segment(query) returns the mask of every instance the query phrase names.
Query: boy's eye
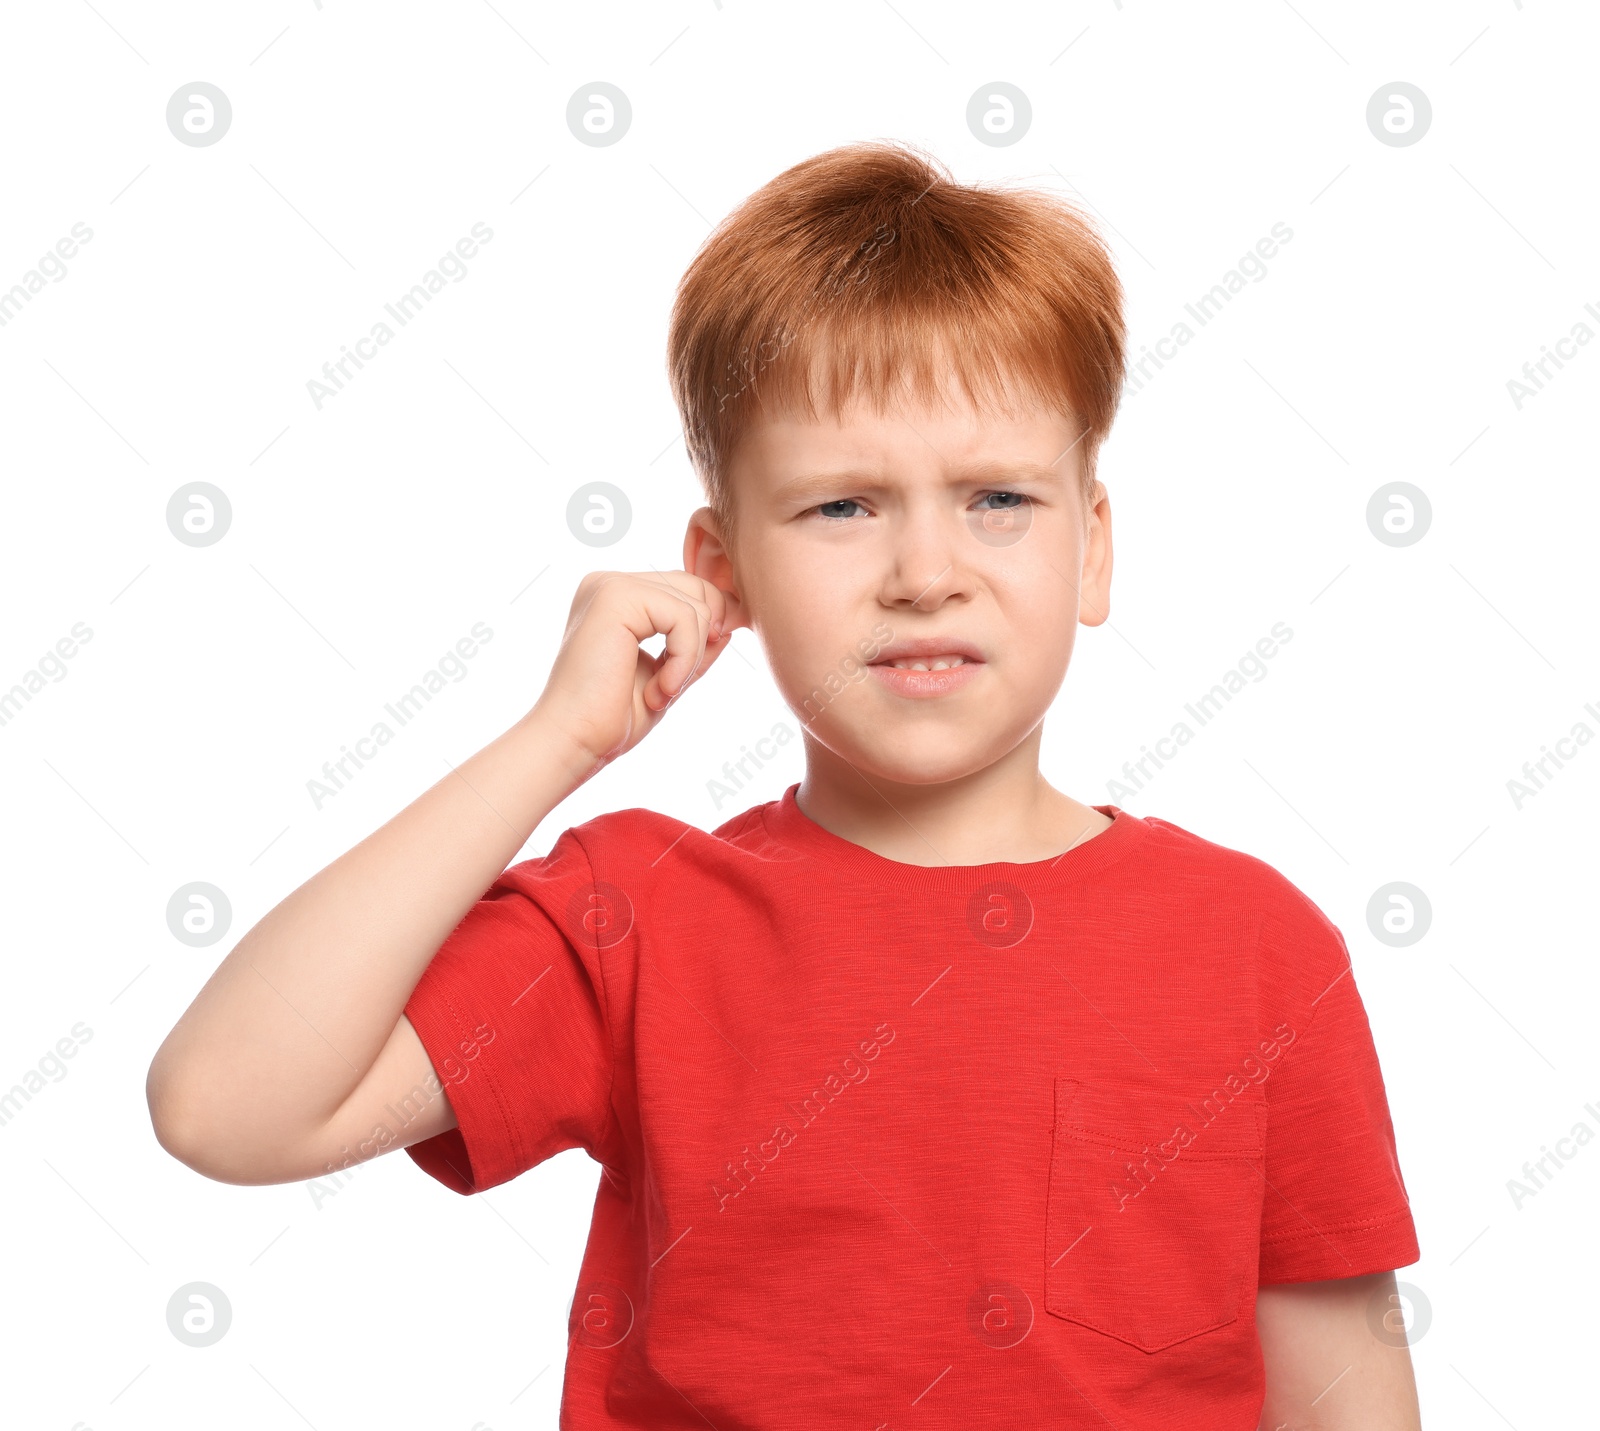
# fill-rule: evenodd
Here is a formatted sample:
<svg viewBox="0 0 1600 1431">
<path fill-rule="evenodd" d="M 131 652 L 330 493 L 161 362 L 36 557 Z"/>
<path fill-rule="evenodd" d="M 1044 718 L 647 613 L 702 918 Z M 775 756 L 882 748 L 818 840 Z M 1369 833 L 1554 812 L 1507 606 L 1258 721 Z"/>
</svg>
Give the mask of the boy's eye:
<svg viewBox="0 0 1600 1431">
<path fill-rule="evenodd" d="M 851 517 L 854 513 L 851 509 L 859 509 L 861 504 L 854 499 L 841 499 L 820 504 L 815 510 L 825 518 L 843 519 Z"/>
<path fill-rule="evenodd" d="M 1010 491 L 992 491 L 984 494 L 979 500 L 981 510 L 983 505 L 993 500 L 995 505 L 987 507 L 987 510 L 1003 510 L 1010 509 L 1023 505 L 1027 500 L 1023 494 Z"/>
</svg>

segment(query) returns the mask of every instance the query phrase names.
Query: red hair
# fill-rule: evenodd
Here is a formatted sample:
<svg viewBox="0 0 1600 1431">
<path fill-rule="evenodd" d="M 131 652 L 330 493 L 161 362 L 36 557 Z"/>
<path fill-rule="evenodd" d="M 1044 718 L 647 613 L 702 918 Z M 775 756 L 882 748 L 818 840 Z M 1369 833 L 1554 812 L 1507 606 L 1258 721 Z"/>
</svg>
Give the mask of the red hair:
<svg viewBox="0 0 1600 1431">
<path fill-rule="evenodd" d="M 835 414 L 852 398 L 865 397 L 880 414 L 898 396 L 936 402 L 952 369 L 976 408 L 1011 410 L 1018 395 L 1078 421 L 1086 492 L 1092 481 L 1098 449 L 1113 421 L 1123 385 L 1125 333 L 1121 287 L 1106 246 L 1087 216 L 1052 192 L 957 185 L 939 160 L 910 144 L 877 140 L 834 148 L 789 168 L 747 198 L 709 235 L 679 283 L 669 326 L 667 368 L 690 456 L 725 533 L 732 515 L 727 465 L 746 427 L 761 415 L 792 410 L 818 416 L 814 374 L 824 378 L 823 408 Z"/>
</svg>

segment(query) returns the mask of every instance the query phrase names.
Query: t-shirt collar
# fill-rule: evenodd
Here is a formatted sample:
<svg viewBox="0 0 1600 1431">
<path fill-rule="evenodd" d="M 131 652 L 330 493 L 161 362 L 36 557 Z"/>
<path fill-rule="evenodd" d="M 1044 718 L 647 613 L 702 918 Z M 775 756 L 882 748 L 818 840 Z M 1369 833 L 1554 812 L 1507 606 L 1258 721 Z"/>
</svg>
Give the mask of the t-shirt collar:
<svg viewBox="0 0 1600 1431">
<path fill-rule="evenodd" d="M 971 865 L 919 865 L 889 859 L 829 831 L 806 815 L 797 804 L 798 782 L 760 810 L 769 837 L 801 854 L 869 875 L 880 881 L 966 889 L 985 881 L 1009 881 L 1024 889 L 1065 879 L 1076 880 L 1103 869 L 1126 855 L 1148 833 L 1145 821 L 1113 804 L 1092 806 L 1114 822 L 1109 827 L 1050 859 L 1023 863 L 1000 861 Z"/>
</svg>

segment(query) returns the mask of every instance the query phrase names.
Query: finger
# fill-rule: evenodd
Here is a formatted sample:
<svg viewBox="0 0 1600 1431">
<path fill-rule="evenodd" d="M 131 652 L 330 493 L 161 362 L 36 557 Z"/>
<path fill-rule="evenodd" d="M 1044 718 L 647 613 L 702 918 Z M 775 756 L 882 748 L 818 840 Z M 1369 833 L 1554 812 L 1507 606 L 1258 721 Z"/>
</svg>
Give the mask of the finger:
<svg viewBox="0 0 1600 1431">
<path fill-rule="evenodd" d="M 637 641 L 642 642 L 654 635 L 666 633 L 674 620 L 682 619 L 681 612 L 692 612 L 709 626 L 710 610 L 698 594 L 652 575 L 637 574 L 631 577 L 621 592 L 623 600 L 619 609 L 623 622 Z"/>
<path fill-rule="evenodd" d="M 727 594 L 707 581 L 705 598 L 710 614 L 710 640 L 719 647 L 731 636 L 733 621 L 733 608 Z"/>
<path fill-rule="evenodd" d="M 726 593 L 706 579 L 684 571 L 663 572 L 653 569 L 652 579 L 695 602 L 702 610 L 713 629 L 718 628 L 725 634 L 733 625 L 733 606 Z"/>
<path fill-rule="evenodd" d="M 719 640 L 726 640 L 736 624 L 740 624 L 735 600 L 720 588 L 712 583 L 701 578 L 696 578 L 700 586 L 700 594 L 708 610 L 712 632 Z"/>
<path fill-rule="evenodd" d="M 723 653 L 729 649 L 731 642 L 731 632 L 724 631 L 719 637 L 713 638 L 709 634 L 697 665 L 678 691 L 671 698 L 675 701 L 684 691 L 704 678 L 711 667 Z"/>
<path fill-rule="evenodd" d="M 705 677 L 710 668 L 731 645 L 731 631 L 724 631 L 719 635 L 714 635 L 708 630 L 697 660 L 693 668 L 677 687 L 669 691 L 667 698 L 668 705 L 674 702 L 690 687 Z"/>
<path fill-rule="evenodd" d="M 663 687 L 662 679 L 669 658 L 687 651 L 690 667 L 704 643 L 709 620 L 689 595 L 668 582 L 636 573 L 610 582 L 606 593 L 610 619 L 618 621 L 637 646 L 659 634 L 668 638 L 660 658 L 645 655 L 651 675 L 635 693 L 654 714 L 664 710 L 673 690 Z M 677 665 L 669 678 L 682 680 Z"/>
<path fill-rule="evenodd" d="M 693 602 L 681 600 L 675 603 L 662 603 L 659 611 L 651 616 L 666 639 L 658 667 L 645 691 L 646 705 L 653 710 L 661 710 L 679 694 L 695 671 L 706 648 L 709 620 Z"/>
<path fill-rule="evenodd" d="M 669 637 L 660 657 L 652 661 L 653 674 L 639 692 L 648 710 L 660 713 L 709 667 L 708 649 L 713 659 L 725 646 L 731 631 L 728 602 L 717 586 L 687 572 L 663 572 L 653 569 L 651 575 L 635 574 L 632 594 L 634 599 L 627 607 L 623 619 L 633 637 L 641 643 L 657 633 Z M 712 635 L 720 617 L 722 629 Z M 679 623 L 688 623 L 679 631 Z"/>
</svg>

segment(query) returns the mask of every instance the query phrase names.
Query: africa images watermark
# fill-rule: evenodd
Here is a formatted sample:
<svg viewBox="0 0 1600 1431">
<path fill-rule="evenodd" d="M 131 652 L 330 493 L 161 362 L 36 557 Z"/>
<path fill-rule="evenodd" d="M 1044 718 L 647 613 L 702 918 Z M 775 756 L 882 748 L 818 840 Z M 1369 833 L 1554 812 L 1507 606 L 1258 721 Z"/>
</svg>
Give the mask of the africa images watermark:
<svg viewBox="0 0 1600 1431">
<path fill-rule="evenodd" d="M 1595 1139 L 1595 1130 L 1582 1120 L 1577 1120 L 1565 1136 L 1555 1139 L 1555 1149 L 1541 1144 L 1541 1158 L 1522 1164 L 1523 1179 L 1510 1178 L 1506 1185 L 1515 1209 L 1520 1213 L 1524 1202 L 1536 1196 L 1576 1154 L 1578 1149 Z M 1583 1110 L 1600 1122 L 1600 1109 L 1592 1103 L 1586 1103 Z"/>
<path fill-rule="evenodd" d="M 1506 786 L 1515 808 L 1520 811 L 1525 802 L 1544 790 L 1557 773 L 1578 754 L 1581 748 L 1595 739 L 1595 730 L 1583 720 L 1577 720 L 1567 735 L 1556 738 L 1553 746 L 1541 745 L 1542 754 L 1538 759 L 1524 762 L 1521 769 L 1521 779 L 1514 777 L 1507 780 Z M 1582 709 L 1600 724 L 1600 710 L 1592 701 Z"/>
<path fill-rule="evenodd" d="M 1250 285 L 1262 282 L 1270 271 L 1267 265 L 1295 235 L 1284 221 L 1279 221 L 1205 293 L 1194 302 L 1184 304 L 1184 310 L 1194 321 L 1196 327 L 1181 319 L 1172 324 L 1169 333 L 1151 344 L 1143 345 L 1139 357 L 1128 359 L 1127 370 L 1128 396 L 1138 395 L 1160 370 L 1194 340 L 1198 329 L 1203 329 L 1223 311 L 1235 295 Z"/>
<path fill-rule="evenodd" d="M 871 629 L 868 636 L 860 639 L 813 688 L 801 703 L 803 724 L 808 726 L 816 721 L 836 697 L 850 684 L 858 684 L 867 679 L 868 668 L 895 636 L 888 622 L 879 620 Z"/>
<path fill-rule="evenodd" d="M 713 801 L 714 809 L 720 811 L 724 801 L 733 798 L 755 776 L 746 766 L 753 765 L 758 772 L 765 763 L 775 758 L 779 748 L 795 739 L 795 732 L 785 723 L 781 721 L 773 725 L 768 735 L 757 739 L 753 749 L 747 745 L 741 745 L 742 756 L 736 761 L 725 762 L 722 767 L 723 780 L 711 779 L 707 781 L 707 790 Z"/>
<path fill-rule="evenodd" d="M 470 273 L 465 260 L 476 257 L 479 249 L 471 237 L 463 237 L 428 270 L 419 281 L 393 303 L 385 303 L 385 310 L 400 328 L 404 328 L 432 302 L 433 296 L 445 289 L 447 276 L 452 282 L 461 283 Z M 360 370 L 396 337 L 396 330 L 382 319 L 373 324 L 368 335 L 357 339 L 353 348 L 342 344 L 341 357 L 323 364 L 322 377 L 307 380 L 306 387 L 316 409 L 320 412 L 326 399 L 339 395 L 354 375 L 348 365 Z M 469 231 L 481 243 L 488 243 L 494 236 L 493 230 L 480 220 Z"/>
<path fill-rule="evenodd" d="M 1204 1131 L 1239 1096 L 1254 1084 L 1264 1083 L 1270 1075 L 1274 1063 L 1298 1036 L 1288 1024 L 1279 1024 L 1273 1031 L 1272 1039 L 1259 1041 L 1258 1054 L 1246 1055 L 1241 1064 L 1242 1073 L 1230 1073 L 1199 1107 L 1190 1106 L 1200 1130 Z M 1170 1138 L 1151 1148 L 1147 1145 L 1142 1149 L 1139 1162 L 1130 1161 L 1125 1165 L 1130 1186 L 1124 1187 L 1113 1181 L 1110 1194 L 1117 1199 L 1119 1212 L 1124 1211 L 1129 1202 L 1153 1184 L 1164 1167 L 1176 1161 L 1197 1139 L 1197 1133 L 1186 1123 L 1179 1123 Z"/>
<path fill-rule="evenodd" d="M 1541 344 L 1541 357 L 1524 363 L 1521 375 L 1507 380 L 1506 389 L 1515 409 L 1520 411 L 1526 401 L 1539 394 L 1564 366 L 1579 355 L 1579 351 L 1595 339 L 1595 330 L 1580 319 L 1572 325 L 1568 333 L 1551 344 Z M 1584 311 L 1600 325 L 1600 310 L 1593 301 L 1585 304 Z"/>
<path fill-rule="evenodd" d="M 825 1112 L 839 1096 L 852 1086 L 865 1082 L 871 1071 L 869 1067 L 896 1038 L 896 1030 L 884 1021 L 873 1028 L 872 1036 L 859 1040 L 856 1052 L 846 1055 L 839 1063 L 840 1072 L 829 1072 L 800 1100 L 789 1099 L 787 1105 L 799 1130 L 807 1127 Z M 791 1146 L 797 1138 L 797 1129 L 788 1122 L 778 1122 L 770 1138 L 759 1141 L 754 1153 L 748 1145 L 741 1149 L 738 1160 L 727 1160 L 721 1183 L 716 1178 L 710 1179 L 710 1189 L 720 1212 L 727 1211 L 731 1202 L 752 1186 L 756 1177 L 776 1162 L 783 1150 Z"/>
<path fill-rule="evenodd" d="M 344 1159 L 336 1166 L 331 1160 L 326 1166 L 326 1176 L 310 1179 L 306 1185 L 315 1209 L 320 1211 L 324 1202 L 347 1186 L 355 1168 L 384 1152 L 417 1117 L 440 1096 L 446 1086 L 456 1087 L 467 1079 L 471 1071 L 469 1063 L 479 1057 L 483 1047 L 495 1041 L 496 1029 L 481 1021 L 474 1029 L 472 1038 L 457 1041 L 455 1053 L 444 1054 L 437 1073 L 431 1066 L 423 1082 L 398 1099 L 398 1108 L 392 1103 L 386 1103 L 383 1110 L 394 1119 L 394 1124 L 376 1123 L 368 1136 L 358 1143 L 358 1156 L 352 1156 L 347 1144 L 340 1147 Z"/>
<path fill-rule="evenodd" d="M 73 237 L 62 237 L 51 251 L 46 251 L 10 290 L 0 291 L 0 329 L 16 319 L 34 296 L 46 288 L 46 279 L 55 284 L 63 281 L 69 272 L 65 261 L 75 258 L 79 251 L 78 244 L 86 244 L 94 238 L 94 232 L 83 221 L 77 221 L 69 231 Z"/>
<path fill-rule="evenodd" d="M 29 1103 L 48 1086 L 47 1082 L 58 1083 L 64 1080 L 70 1070 L 65 1061 L 75 1057 L 83 1045 L 92 1040 L 95 1032 L 80 1020 L 47 1051 L 21 1077 L 10 1089 L 0 1094 L 0 1126 L 7 1125 L 18 1116 L 23 1106 Z"/>
<path fill-rule="evenodd" d="M 45 689 L 46 683 L 59 684 L 69 673 L 69 667 L 64 663 L 78 654 L 79 650 L 93 639 L 94 632 L 85 622 L 79 621 L 42 656 L 9 690 L 0 691 L 0 726 L 8 725 L 34 697 Z"/>
<path fill-rule="evenodd" d="M 393 728 L 384 720 L 375 721 L 368 734 L 355 740 L 354 747 L 343 745 L 340 758 L 323 764 L 320 779 L 313 777 L 305 784 L 317 810 L 346 787 L 358 772 L 385 746 L 395 739 L 397 729 L 407 725 L 449 684 L 458 684 L 470 674 L 468 663 L 494 636 L 493 630 L 480 620 L 470 628 L 470 634 L 460 639 L 402 696 L 384 706 L 385 713 L 396 723 Z"/>
<path fill-rule="evenodd" d="M 1295 635 L 1285 622 L 1279 621 L 1208 690 L 1194 702 L 1185 704 L 1184 709 L 1200 728 L 1206 726 L 1248 683 L 1259 684 L 1270 673 L 1267 664 Z M 1138 760 L 1123 763 L 1121 780 L 1114 777 L 1106 782 L 1110 800 L 1114 803 L 1141 792 L 1155 776 L 1181 749 L 1195 738 L 1196 728 L 1181 720 L 1173 724 L 1168 734 L 1141 748 L 1142 754 Z"/>
</svg>

